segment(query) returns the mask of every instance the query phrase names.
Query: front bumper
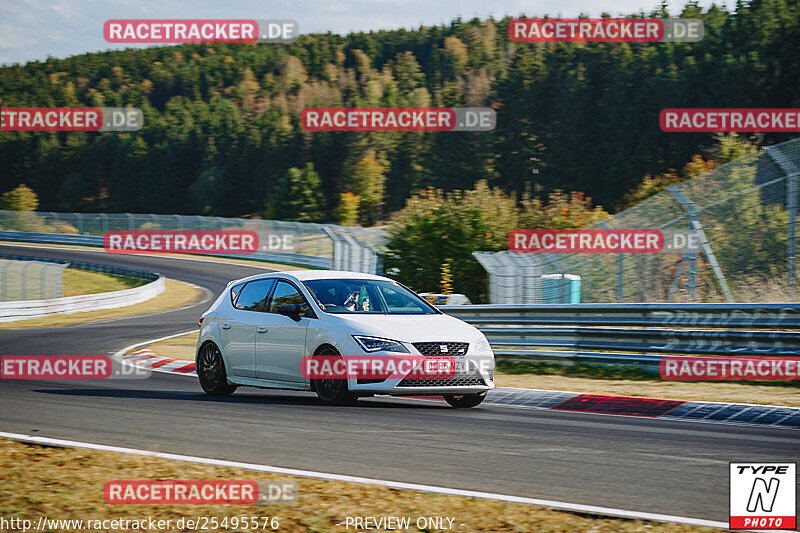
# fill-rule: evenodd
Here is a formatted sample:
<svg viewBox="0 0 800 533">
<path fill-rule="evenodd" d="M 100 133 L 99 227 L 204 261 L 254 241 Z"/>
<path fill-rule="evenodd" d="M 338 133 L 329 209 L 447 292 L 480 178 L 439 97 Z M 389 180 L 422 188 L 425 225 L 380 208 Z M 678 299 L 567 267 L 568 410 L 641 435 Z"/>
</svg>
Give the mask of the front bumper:
<svg viewBox="0 0 800 533">
<path fill-rule="evenodd" d="M 492 354 L 490 360 L 491 364 L 487 365 L 487 356 L 465 355 L 464 359 L 468 362 L 469 371 L 462 373 L 458 373 L 451 377 L 441 378 L 391 378 L 378 382 L 354 379 L 347 380 L 349 388 L 352 392 L 359 393 L 402 395 L 430 395 L 453 394 L 469 394 L 487 391 L 495 387 L 493 380 L 494 376 L 494 359 Z"/>
</svg>

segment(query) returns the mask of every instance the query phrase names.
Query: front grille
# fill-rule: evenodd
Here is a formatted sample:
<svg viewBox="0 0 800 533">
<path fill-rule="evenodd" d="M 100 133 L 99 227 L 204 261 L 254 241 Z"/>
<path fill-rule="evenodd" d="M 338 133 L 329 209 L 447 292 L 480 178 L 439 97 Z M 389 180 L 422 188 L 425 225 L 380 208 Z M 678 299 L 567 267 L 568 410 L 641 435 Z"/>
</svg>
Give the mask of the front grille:
<svg viewBox="0 0 800 533">
<path fill-rule="evenodd" d="M 464 342 L 418 342 L 412 344 L 421 354 L 426 356 L 443 355 L 466 355 L 470 343 Z M 442 348 L 444 345 L 448 348 L 443 351 Z"/>
<path fill-rule="evenodd" d="M 477 372 L 473 372 L 469 374 L 458 375 L 451 378 L 437 379 L 404 379 L 396 386 L 400 387 L 443 387 L 466 386 L 485 386 L 486 384 Z"/>
</svg>

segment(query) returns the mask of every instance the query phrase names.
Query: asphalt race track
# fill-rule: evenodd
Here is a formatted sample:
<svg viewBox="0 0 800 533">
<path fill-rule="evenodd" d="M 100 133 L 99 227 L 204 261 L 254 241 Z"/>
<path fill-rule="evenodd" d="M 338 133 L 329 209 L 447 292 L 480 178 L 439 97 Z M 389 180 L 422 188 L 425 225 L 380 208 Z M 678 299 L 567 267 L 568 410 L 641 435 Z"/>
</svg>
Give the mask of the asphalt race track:
<svg viewBox="0 0 800 533">
<path fill-rule="evenodd" d="M 455 410 L 439 403 L 397 399 L 363 399 L 352 408 L 322 407 L 311 393 L 241 389 L 230 399 L 207 398 L 193 378 L 155 373 L 145 380 L 0 381 L 0 431 L 310 470 L 497 493 L 727 522 L 729 461 L 800 461 L 800 430 L 742 426 L 499 407 Z M 130 344 L 192 329 L 210 300 L 183 309 L 142 316 L 58 327 L 0 331 L 1 354 L 110 354 Z M 128 256 L 78 251 L 0 246 L 0 253 L 64 258 L 143 268 L 208 288 L 216 296 L 229 280 L 265 270 L 244 266 L 146 256 Z"/>
</svg>

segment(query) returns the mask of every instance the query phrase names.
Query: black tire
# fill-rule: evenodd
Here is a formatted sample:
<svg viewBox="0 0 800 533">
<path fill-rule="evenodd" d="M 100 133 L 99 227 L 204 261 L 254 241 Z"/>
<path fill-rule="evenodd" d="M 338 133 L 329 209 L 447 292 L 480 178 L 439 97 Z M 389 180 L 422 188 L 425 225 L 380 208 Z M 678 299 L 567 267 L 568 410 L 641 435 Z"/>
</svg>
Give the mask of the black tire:
<svg viewBox="0 0 800 533">
<path fill-rule="evenodd" d="M 459 395 L 451 394 L 447 394 L 443 395 L 446 402 L 455 408 L 469 408 L 474 407 L 482 403 L 486 396 L 486 392 L 482 392 L 484 393 Z"/>
<path fill-rule="evenodd" d="M 316 393 L 321 402 L 326 405 L 354 405 L 359 396 L 349 391 L 347 379 L 311 379 L 311 387 Z M 315 355 L 322 356 L 341 356 L 333 347 L 324 347 Z"/>
<path fill-rule="evenodd" d="M 220 350 L 215 344 L 209 342 L 202 346 L 197 356 L 196 363 L 196 370 L 201 386 L 207 395 L 214 396 L 224 396 L 231 395 L 238 387 L 228 383 L 224 364 Z"/>
</svg>

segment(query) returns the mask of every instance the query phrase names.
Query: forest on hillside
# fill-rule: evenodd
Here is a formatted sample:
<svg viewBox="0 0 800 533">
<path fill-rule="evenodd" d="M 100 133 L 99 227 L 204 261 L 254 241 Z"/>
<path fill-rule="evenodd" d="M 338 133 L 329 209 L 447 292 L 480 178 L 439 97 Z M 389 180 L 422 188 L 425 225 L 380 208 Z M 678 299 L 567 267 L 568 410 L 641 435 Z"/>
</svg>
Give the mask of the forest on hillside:
<svg viewBox="0 0 800 533">
<path fill-rule="evenodd" d="M 303 35 L 293 44 L 197 44 L 94 53 L 0 68 L 0 106 L 135 106 L 144 110 L 145 128 L 134 133 L 0 133 L 0 193 L 25 182 L 39 196 L 41 210 L 199 214 L 372 224 L 399 210 L 416 191 L 433 188 L 447 191 L 472 189 L 479 180 L 514 193 L 530 191 L 545 198 L 554 190 L 579 191 L 612 212 L 647 175 L 664 174 L 681 167 L 714 144 L 711 134 L 664 133 L 659 129 L 658 114 L 665 107 L 800 107 L 800 0 L 740 0 L 733 10 L 714 6 L 706 10 L 689 1 L 679 13 L 667 13 L 666 8 L 636 16 L 701 18 L 705 24 L 705 38 L 699 43 L 514 43 L 507 36 L 508 20 L 453 20 L 449 25 L 367 33 Z M 488 133 L 376 133 L 304 132 L 299 125 L 300 110 L 310 106 L 490 106 L 497 110 L 497 129 Z M 787 134 L 771 134 L 761 139 L 766 145 L 788 139 Z"/>
</svg>

